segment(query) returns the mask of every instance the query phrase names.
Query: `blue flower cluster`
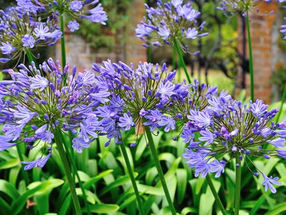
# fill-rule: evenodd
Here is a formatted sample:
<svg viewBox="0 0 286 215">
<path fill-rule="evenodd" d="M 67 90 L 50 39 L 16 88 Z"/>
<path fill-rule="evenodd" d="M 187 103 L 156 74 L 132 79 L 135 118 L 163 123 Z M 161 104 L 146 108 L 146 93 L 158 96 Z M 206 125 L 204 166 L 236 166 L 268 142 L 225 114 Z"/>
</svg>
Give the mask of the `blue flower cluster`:
<svg viewBox="0 0 286 215">
<path fill-rule="evenodd" d="M 164 43 L 169 45 L 174 43 L 174 39 L 176 39 L 182 43 L 187 40 L 193 40 L 199 37 L 206 36 L 208 33 L 201 33 L 205 25 L 205 22 L 201 23 L 202 24 L 198 23 L 198 18 L 200 17 L 200 13 L 194 8 L 191 3 L 183 4 L 183 0 L 173 0 L 170 2 L 164 3 L 160 0 L 157 3 L 157 8 L 149 7 L 146 3 L 145 8 L 146 6 L 147 17 L 141 23 L 137 25 L 136 32 L 137 37 L 144 41 L 144 46 L 147 46 L 147 41 L 150 41 L 151 45 L 158 46 L 162 46 Z"/>
<path fill-rule="evenodd" d="M 263 157 L 268 160 L 273 156 L 279 156 L 285 159 L 286 151 L 282 149 L 284 146 L 286 135 L 286 122 L 280 124 L 276 124 L 270 121 L 275 117 L 277 110 L 268 111 L 268 106 L 264 104 L 260 99 L 253 103 L 251 101 L 248 106 L 232 99 L 231 97 L 223 93 L 217 96 L 210 96 L 208 99 L 208 106 L 203 110 L 195 110 L 191 109 L 188 117 L 189 121 L 185 125 L 183 130 L 182 137 L 189 146 L 183 156 L 187 159 L 187 163 L 190 167 L 195 169 L 195 177 L 200 175 L 204 177 L 208 174 L 215 173 L 215 177 L 219 177 L 224 171 L 226 164 L 234 159 L 238 159 L 248 164 L 250 170 L 257 176 L 261 173 L 265 179 L 264 182 L 265 190 L 270 189 L 273 193 L 277 191 L 272 184 L 279 185 L 278 178 L 267 177 L 264 173 L 259 170 L 251 160 L 252 157 Z"/>
<path fill-rule="evenodd" d="M 122 62 L 115 64 L 110 61 L 106 61 L 100 66 L 94 63 L 93 68 L 95 72 L 99 73 L 98 79 L 109 88 L 111 95 L 110 101 L 103 106 L 97 108 L 96 113 L 101 120 L 102 131 L 110 140 L 114 138 L 117 144 L 121 144 L 121 135 L 120 130 L 128 131 L 133 127 L 136 127 L 136 134 L 138 135 L 144 132 L 144 126 L 149 126 L 153 132 L 156 128 L 164 128 L 165 133 L 175 129 L 175 122 L 173 118 L 165 114 L 166 110 L 169 106 L 174 96 L 180 91 L 181 85 L 173 83 L 176 71 L 168 72 L 165 64 L 161 67 L 158 65 L 155 66 L 150 63 L 139 63 L 138 67 L 134 69 L 133 65 L 128 66 Z M 110 142 L 109 140 L 106 144 L 107 146 Z"/>
<path fill-rule="evenodd" d="M 7 70 L 12 80 L 0 81 L 0 123 L 4 124 L 2 130 L 3 134 L 0 138 L 0 151 L 7 149 L 16 145 L 16 141 L 26 143 L 29 149 L 40 142 L 44 142 L 43 153 L 47 155 L 31 162 L 25 162 L 26 166 L 25 169 L 30 169 L 33 167 L 43 167 L 52 153 L 52 145 L 56 128 L 64 132 L 71 132 L 76 136 L 73 140 L 73 146 L 79 153 L 84 148 L 88 147 L 90 142 L 97 138 L 97 133 L 100 129 L 95 110 L 96 107 L 107 101 L 106 97 L 110 96 L 105 85 L 98 84 L 94 73 L 89 71 L 81 73 L 76 73 L 76 67 L 74 67 L 66 85 L 65 84 L 65 78 L 69 70 L 69 65 L 66 65 L 63 72 L 59 63 L 50 59 L 42 64 L 38 68 L 34 65 L 27 67 L 21 63 L 18 73 L 11 69 Z"/>
<path fill-rule="evenodd" d="M 68 27 L 72 32 L 79 29 L 79 24 L 77 20 L 83 19 L 87 19 L 93 23 L 97 23 L 106 24 L 107 16 L 99 0 L 79 0 L 69 1 L 55 0 L 44 0 L 40 1 L 34 0 L 17 0 L 18 8 L 28 13 L 37 15 L 46 14 L 53 14 L 50 16 L 57 17 L 64 14 L 64 15 L 69 17 L 73 20 L 68 23 Z"/>
<path fill-rule="evenodd" d="M 16 7 L 7 9 L 6 11 L 0 11 L 0 48 L 2 53 L 4 57 L 0 58 L 0 62 L 5 63 L 12 59 L 18 59 L 29 49 L 33 49 L 39 47 L 54 45 L 60 38 L 62 34 L 60 30 L 56 26 L 54 21 L 49 19 L 44 22 L 33 18 L 29 16 L 29 14 L 24 13 Z"/>
</svg>

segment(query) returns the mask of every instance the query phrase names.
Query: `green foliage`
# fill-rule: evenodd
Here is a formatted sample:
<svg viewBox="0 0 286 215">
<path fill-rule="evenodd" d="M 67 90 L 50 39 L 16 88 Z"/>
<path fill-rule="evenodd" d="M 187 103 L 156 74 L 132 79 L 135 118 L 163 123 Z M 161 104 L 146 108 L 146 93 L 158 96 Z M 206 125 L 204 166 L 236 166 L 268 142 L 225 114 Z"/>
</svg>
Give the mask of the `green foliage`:
<svg viewBox="0 0 286 215">
<path fill-rule="evenodd" d="M 23 173 L 16 149 L 14 148 L 0 153 L 0 167 L 1 171 L 0 190 L 0 200 L 1 214 L 42 214 L 55 213 L 63 215 L 72 213 L 72 204 L 68 186 L 64 181 L 65 177 L 63 169 L 58 152 L 53 149 L 53 157 L 43 169 L 37 169 L 27 172 L 29 181 L 27 185 L 23 179 Z M 84 187 L 90 207 L 91 212 L 95 214 L 138 214 L 136 200 L 123 158 L 118 147 L 113 142 L 109 147 L 105 148 L 106 137 L 101 137 L 99 141 L 92 142 L 91 147 L 80 154 L 74 153 L 78 172 Z M 180 138 L 177 142 L 171 138 L 176 134 L 161 134 L 152 136 L 158 151 L 160 160 L 170 192 L 171 197 L 179 214 L 198 214 L 202 215 L 219 214 L 219 209 L 204 178 L 194 178 L 192 172 L 186 165 L 181 156 L 184 151 L 185 144 Z M 170 214 L 168 206 L 149 148 L 146 144 L 145 138 L 141 137 L 136 147 L 126 149 L 129 155 L 131 164 L 135 169 L 135 177 L 142 200 L 145 215 L 152 214 Z M 262 177 L 257 179 L 248 173 L 248 169 L 245 165 L 242 171 L 244 177 L 242 183 L 243 200 L 241 206 L 241 214 L 266 214 L 281 214 L 285 209 L 285 186 L 279 186 L 277 194 L 265 193 L 261 184 Z M 232 213 L 235 182 L 235 169 L 234 164 L 227 167 L 224 175 L 218 179 L 213 179 L 215 187 L 228 211 Z M 262 171 L 280 176 L 282 182 L 286 182 L 286 167 L 277 159 L 271 159 L 267 161 L 258 158 L 255 163 Z M 25 160 L 32 160 L 38 156 L 40 146 L 27 154 L 24 149 Z M 87 211 L 83 199 L 82 192 L 76 179 L 77 187 L 76 191 L 79 196 L 83 212 Z M 124 141 L 128 143 L 136 137 L 125 134 Z M 28 200 L 36 205 L 26 208 Z"/>
<path fill-rule="evenodd" d="M 86 41 L 90 43 L 93 48 L 96 49 L 103 48 L 112 49 L 115 44 L 119 45 L 124 43 L 126 39 L 125 32 L 127 24 L 129 20 L 128 11 L 133 0 L 102 0 L 101 2 L 104 8 L 108 15 L 107 25 L 103 26 L 99 24 L 90 23 L 90 22 L 86 20 L 82 20 L 78 34 L 82 36 Z"/>
</svg>

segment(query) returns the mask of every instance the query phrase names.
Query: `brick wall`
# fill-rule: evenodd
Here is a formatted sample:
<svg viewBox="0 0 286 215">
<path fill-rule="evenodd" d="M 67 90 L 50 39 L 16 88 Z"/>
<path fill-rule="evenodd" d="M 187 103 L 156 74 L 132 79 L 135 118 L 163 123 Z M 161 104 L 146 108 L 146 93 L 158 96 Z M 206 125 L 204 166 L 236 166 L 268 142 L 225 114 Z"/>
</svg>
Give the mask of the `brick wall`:
<svg viewBox="0 0 286 215">
<path fill-rule="evenodd" d="M 126 34 L 127 38 L 125 43 L 116 43 L 112 51 L 105 50 L 103 49 L 95 51 L 90 44 L 86 42 L 83 38 L 79 36 L 74 34 L 70 34 L 66 35 L 66 40 L 67 62 L 71 65 L 77 65 L 80 71 L 86 69 L 90 69 L 94 62 L 100 63 L 104 60 L 110 59 L 115 62 L 119 61 L 123 61 L 127 63 L 132 63 L 136 64 L 140 61 L 146 61 L 146 49 L 141 45 L 141 41 L 136 37 L 135 32 L 135 27 L 141 20 L 145 16 L 144 1 L 140 0 L 134 0 L 130 7 L 129 16 L 129 23 L 124 30 L 122 28 L 122 34 Z M 60 44 L 58 44 L 54 54 L 57 59 L 61 59 L 61 55 Z M 120 35 L 115 36 L 114 37 L 117 41 L 121 40 Z"/>
<path fill-rule="evenodd" d="M 279 11 L 277 7 L 277 2 L 269 4 L 263 3 L 259 3 L 260 13 L 255 12 L 250 15 L 251 24 L 251 32 L 252 42 L 254 70 L 254 79 L 255 97 L 263 100 L 268 103 L 270 103 L 276 99 L 273 93 L 275 87 L 271 83 L 271 79 L 272 73 L 275 69 L 277 63 L 283 61 L 284 57 L 282 52 L 279 48 L 277 44 L 280 36 L 279 33 L 279 29 L 281 22 L 281 18 L 279 15 Z M 247 95 L 250 96 L 250 78 L 248 73 L 246 80 L 246 85 Z M 240 44 L 239 49 L 242 50 L 242 36 L 241 33 L 239 38 Z M 238 80 L 240 84 L 241 70 L 240 72 Z M 270 11 L 274 12 L 269 15 Z"/>
</svg>

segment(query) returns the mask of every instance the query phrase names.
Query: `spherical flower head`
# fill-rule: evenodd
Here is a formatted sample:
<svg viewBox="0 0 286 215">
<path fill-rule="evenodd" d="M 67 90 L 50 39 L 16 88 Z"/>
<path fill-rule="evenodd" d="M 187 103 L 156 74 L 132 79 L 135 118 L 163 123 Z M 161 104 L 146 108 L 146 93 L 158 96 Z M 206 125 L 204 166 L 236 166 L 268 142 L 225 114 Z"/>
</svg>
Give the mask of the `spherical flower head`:
<svg viewBox="0 0 286 215">
<path fill-rule="evenodd" d="M 205 83 L 199 84 L 198 80 L 195 79 L 191 84 L 181 83 L 183 84 L 177 84 L 176 89 L 176 93 L 173 97 L 172 102 L 168 111 L 172 116 L 176 119 L 177 127 L 182 127 L 188 122 L 190 117 L 192 117 L 192 112 L 201 111 L 208 107 L 208 105 L 213 101 L 211 100 L 226 96 L 223 90 L 219 96 L 217 87 L 206 86 L 208 85 L 204 84 Z M 227 96 L 224 98 L 226 99 L 229 97 Z M 204 123 L 203 121 L 200 123 Z"/>
<path fill-rule="evenodd" d="M 269 159 L 273 156 L 279 156 L 283 157 L 283 152 L 276 150 L 284 146 L 286 135 L 285 129 L 280 124 L 276 124 L 272 122 L 278 110 L 267 110 L 268 106 L 264 104 L 261 100 L 244 105 L 240 102 L 234 100 L 230 98 L 226 100 L 222 98 L 211 98 L 210 104 L 204 111 L 191 111 L 189 119 L 184 128 L 183 135 L 185 142 L 190 143 L 190 147 L 186 151 L 184 155 L 187 163 L 190 167 L 195 169 L 195 175 L 204 177 L 208 174 L 215 173 L 217 178 L 224 170 L 224 166 L 233 159 L 236 159 L 239 168 L 240 164 L 237 160 L 244 160 L 247 164 L 249 169 L 257 175 L 257 171 L 263 174 L 250 159 L 256 157 L 260 157 L 265 159 Z M 270 183 L 278 184 L 272 178 L 268 178 L 264 175 L 265 181 L 264 183 L 265 189 L 269 189 L 273 192 L 275 191 Z M 230 160 L 224 160 L 227 156 Z"/>
<path fill-rule="evenodd" d="M 174 43 L 174 40 L 178 40 L 182 45 L 187 41 L 196 39 L 203 36 L 207 35 L 206 33 L 202 33 L 205 23 L 199 23 L 198 18 L 200 17 L 200 13 L 193 7 L 191 3 L 183 4 L 183 1 L 179 0 L 175 0 L 167 3 L 162 3 L 162 1 L 157 1 L 157 8 L 149 7 L 146 3 L 145 8 L 146 6 L 147 17 L 141 23 L 137 25 L 136 32 L 137 37 L 145 42 L 150 41 L 150 44 L 156 46 L 161 46 L 165 44 L 170 45 Z M 186 45 L 184 50 L 188 51 Z M 142 45 L 147 46 L 147 43 Z"/>
<path fill-rule="evenodd" d="M 63 15 L 69 19 L 75 20 L 79 21 L 83 19 L 87 19 L 94 23 L 100 23 L 105 25 L 107 20 L 107 15 L 102 6 L 99 0 L 92 0 L 88 1 L 84 0 L 64 1 L 60 0 L 43 0 L 40 2 L 36 0 L 30 0 L 26 3 L 23 3 L 23 1 L 18 1 L 17 4 L 18 8 L 28 13 L 30 13 L 33 11 L 34 14 L 40 15 L 44 15 L 48 14 L 51 17 L 57 17 Z M 67 25 L 72 32 L 79 29 L 79 22 L 72 21 Z"/>
<path fill-rule="evenodd" d="M 103 95 L 109 96 L 108 89 L 97 84 L 94 72 L 86 71 L 77 74 L 76 67 L 73 68 L 72 73 L 66 81 L 69 69 L 67 64 L 63 70 L 59 63 L 50 59 L 37 67 L 33 64 L 28 67 L 22 64 L 19 67 L 19 71 L 15 71 L 11 69 L 7 71 L 13 80 L 0 82 L 0 93 L 1 103 L 0 120 L 3 125 L 2 131 L 4 135 L 0 136 L 1 147 L 1 151 L 16 145 L 16 141 L 27 143 L 29 149 L 33 148 L 33 145 L 40 141 L 44 143 L 43 150 L 43 154 L 47 154 L 46 160 L 42 158 L 32 162 L 24 162 L 27 164 L 26 169 L 30 169 L 30 167 L 42 167 L 52 152 L 53 148 L 54 138 L 56 131 L 67 132 L 72 132 L 76 138 L 73 141 L 75 150 L 79 152 L 88 147 L 89 143 L 98 137 L 98 133 L 101 129 L 98 119 L 95 113 L 96 107 L 108 100 L 103 98 Z"/>
<path fill-rule="evenodd" d="M 111 97 L 110 102 L 103 107 L 98 107 L 97 114 L 103 123 L 104 131 L 110 139 L 114 138 L 116 143 L 120 143 L 120 131 L 122 130 L 126 131 L 136 127 L 135 131 L 137 135 L 141 134 L 144 130 L 144 126 L 149 126 L 153 132 L 156 129 L 161 128 L 168 132 L 175 129 L 175 122 L 171 116 L 165 114 L 166 110 L 169 106 L 179 87 L 174 84 L 174 79 L 176 72 L 168 72 L 165 63 L 163 66 L 155 65 L 148 63 L 140 63 L 135 69 L 133 65 L 128 66 L 122 62 L 117 63 L 113 63 L 110 61 L 106 61 L 101 64 L 103 65 L 94 64 L 93 68 L 98 74 L 99 72 L 100 81 L 110 89 Z"/>
<path fill-rule="evenodd" d="M 38 47 L 41 47 L 53 45 L 60 39 L 61 33 L 58 29 L 53 21 L 48 19 L 43 23 L 40 18 L 35 17 L 31 17 L 27 14 L 24 13 L 16 7 L 7 9 L 5 12 L 3 11 L 0 12 L 0 26 L 2 26 L 0 29 L 0 50 L 7 60 L 3 62 L 5 63 L 11 59 L 17 59 L 24 55 L 28 50 L 32 50 Z"/>
<path fill-rule="evenodd" d="M 240 14 L 244 15 L 250 11 L 254 9 L 256 9 L 256 11 L 259 11 L 259 7 L 258 7 L 262 2 L 267 3 L 275 2 L 272 0 L 265 0 L 261 1 L 255 0 L 242 0 L 244 1 L 238 0 L 221 0 L 217 9 L 222 11 L 226 14 L 224 15 L 232 15 L 236 13 L 240 13 Z M 277 0 L 278 2 L 282 2 L 283 1 Z"/>
</svg>

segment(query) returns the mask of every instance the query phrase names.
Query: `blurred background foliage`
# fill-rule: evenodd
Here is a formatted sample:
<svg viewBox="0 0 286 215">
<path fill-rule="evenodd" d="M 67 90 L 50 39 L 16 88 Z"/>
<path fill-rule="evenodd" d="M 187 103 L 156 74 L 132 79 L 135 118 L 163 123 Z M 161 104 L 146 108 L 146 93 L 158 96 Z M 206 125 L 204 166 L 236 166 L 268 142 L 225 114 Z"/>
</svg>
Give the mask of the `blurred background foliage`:
<svg viewBox="0 0 286 215">
<path fill-rule="evenodd" d="M 77 33 L 80 35 L 96 50 L 100 48 L 106 48 L 110 50 L 114 47 L 116 43 L 124 44 L 126 41 L 126 25 L 128 25 L 128 20 L 131 18 L 127 15 L 133 0 L 104 0 L 100 1 L 108 14 L 108 19 L 106 27 L 101 25 L 91 23 L 86 20 L 82 20 L 79 31 Z"/>
</svg>

